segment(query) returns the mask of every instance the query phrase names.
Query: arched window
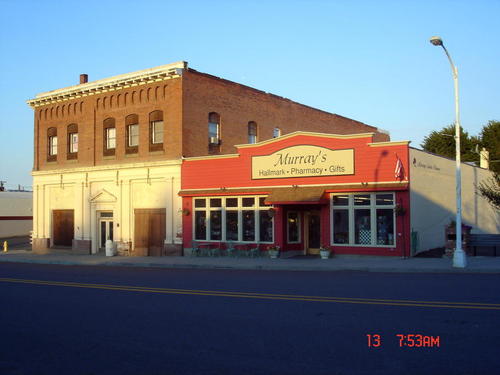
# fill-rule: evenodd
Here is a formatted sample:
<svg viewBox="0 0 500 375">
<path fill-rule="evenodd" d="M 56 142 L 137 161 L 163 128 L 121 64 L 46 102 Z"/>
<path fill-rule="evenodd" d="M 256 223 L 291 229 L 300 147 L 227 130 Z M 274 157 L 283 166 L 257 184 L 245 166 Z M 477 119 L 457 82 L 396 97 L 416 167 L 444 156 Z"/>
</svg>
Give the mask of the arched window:
<svg viewBox="0 0 500 375">
<path fill-rule="evenodd" d="M 255 144 L 257 141 L 257 123 L 253 121 L 250 121 L 248 124 L 248 143 L 251 144 Z"/>
<path fill-rule="evenodd" d="M 134 114 L 130 114 L 125 118 L 126 132 L 126 138 L 125 142 L 126 146 L 125 150 L 127 154 L 138 153 L 139 141 L 139 126 L 138 115 Z"/>
<path fill-rule="evenodd" d="M 279 127 L 275 127 L 273 130 L 273 138 L 276 138 L 281 136 L 281 131 Z"/>
<path fill-rule="evenodd" d="M 76 124 L 71 124 L 67 126 L 67 159 L 77 159 L 78 155 L 78 125 Z"/>
<path fill-rule="evenodd" d="M 47 154 L 47 161 L 56 161 L 57 159 L 58 147 L 57 128 L 56 127 L 52 127 L 47 130 L 47 142 L 48 147 Z"/>
<path fill-rule="evenodd" d="M 149 146 L 150 151 L 156 151 L 163 150 L 164 136 L 164 130 L 163 111 L 159 110 L 155 110 L 149 114 L 149 132 L 150 136 Z"/>
<path fill-rule="evenodd" d="M 115 155 L 116 143 L 116 135 L 115 118 L 106 118 L 103 123 L 103 156 L 110 156 Z"/>
</svg>

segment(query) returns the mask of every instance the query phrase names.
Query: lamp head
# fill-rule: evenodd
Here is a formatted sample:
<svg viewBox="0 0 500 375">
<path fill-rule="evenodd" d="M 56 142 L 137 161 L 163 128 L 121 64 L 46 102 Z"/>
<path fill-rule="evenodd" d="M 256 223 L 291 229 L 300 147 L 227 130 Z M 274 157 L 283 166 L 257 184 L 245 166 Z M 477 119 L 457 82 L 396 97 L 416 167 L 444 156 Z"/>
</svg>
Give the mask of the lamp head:
<svg viewBox="0 0 500 375">
<path fill-rule="evenodd" d="M 434 45 L 437 46 L 442 46 L 443 44 L 442 39 L 438 36 L 434 36 L 430 38 L 430 42 Z"/>
</svg>

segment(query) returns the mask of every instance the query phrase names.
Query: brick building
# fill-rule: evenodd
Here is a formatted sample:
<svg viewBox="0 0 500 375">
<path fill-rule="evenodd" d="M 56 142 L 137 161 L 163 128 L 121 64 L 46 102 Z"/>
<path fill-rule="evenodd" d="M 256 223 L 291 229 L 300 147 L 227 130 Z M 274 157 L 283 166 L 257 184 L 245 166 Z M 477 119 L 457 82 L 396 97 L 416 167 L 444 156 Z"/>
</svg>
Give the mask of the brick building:
<svg viewBox="0 0 500 375">
<path fill-rule="evenodd" d="M 389 136 L 375 127 L 300 104 L 284 98 L 193 70 L 184 62 L 180 62 L 87 83 L 86 75 L 80 75 L 80 84 L 39 94 L 27 102 L 34 110 L 35 152 L 33 174 L 33 249 L 39 251 L 54 247 L 71 247 L 75 252 L 96 253 L 103 248 L 106 240 L 111 239 L 121 248 L 135 255 L 165 255 L 182 253 L 183 235 L 182 201 L 178 194 L 181 189 L 181 166 L 184 158 L 201 156 L 234 154 L 238 151 L 235 145 L 256 143 L 299 131 L 345 134 L 373 133 L 372 142 L 389 141 Z"/>
</svg>

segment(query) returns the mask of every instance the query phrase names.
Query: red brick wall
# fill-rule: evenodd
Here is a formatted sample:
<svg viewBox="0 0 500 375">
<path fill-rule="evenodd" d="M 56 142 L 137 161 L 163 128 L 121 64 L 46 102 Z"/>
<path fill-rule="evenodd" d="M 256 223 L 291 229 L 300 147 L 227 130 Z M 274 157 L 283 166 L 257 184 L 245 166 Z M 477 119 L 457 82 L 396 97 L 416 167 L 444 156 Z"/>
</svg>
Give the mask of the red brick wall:
<svg viewBox="0 0 500 375">
<path fill-rule="evenodd" d="M 249 121 L 256 121 L 258 128 L 258 140 L 270 139 L 274 128 L 279 126 L 283 135 L 297 130 L 343 134 L 376 132 L 376 128 L 356 121 L 305 106 L 295 102 L 242 85 L 190 70 L 186 70 L 180 78 L 108 92 L 40 107 L 35 110 L 35 145 L 34 170 L 46 170 L 134 162 L 175 159 L 184 156 L 208 155 L 208 113 L 217 111 L 221 118 L 221 154 L 236 153 L 234 145 L 248 143 L 247 125 Z M 165 129 L 163 153 L 149 151 L 149 112 L 162 109 Z M 139 117 L 140 132 L 138 153 L 131 157 L 125 154 L 125 116 L 136 113 Z M 103 157 L 103 121 L 110 117 L 115 117 L 117 145 L 114 157 Z M 78 124 L 79 140 L 78 159 L 67 161 L 67 126 L 73 123 Z M 57 127 L 58 151 L 57 161 L 47 162 L 48 143 L 47 130 L 51 127 Z M 376 133 L 374 141 L 390 140 L 386 134 Z"/>
<path fill-rule="evenodd" d="M 45 170 L 142 161 L 175 159 L 181 157 L 182 121 L 182 79 L 172 79 L 166 81 L 90 96 L 77 100 L 71 100 L 51 105 L 46 105 L 35 109 L 35 155 L 34 170 Z M 162 110 L 164 118 L 164 153 L 155 152 L 149 153 L 149 113 L 156 110 Z M 139 149 L 137 155 L 133 157 L 125 157 L 125 117 L 130 114 L 137 114 L 139 118 L 140 133 L 139 138 Z M 103 157 L 103 121 L 110 117 L 115 118 L 117 143 L 114 157 Z M 67 126 L 72 123 L 78 124 L 79 147 L 77 160 L 67 160 Z M 47 162 L 48 145 L 47 130 L 51 127 L 57 127 L 58 149 L 57 162 Z"/>
<path fill-rule="evenodd" d="M 208 113 L 217 112 L 221 117 L 221 154 L 236 153 L 235 145 L 248 143 L 247 125 L 249 121 L 255 121 L 258 126 L 258 141 L 272 138 L 273 129 L 278 126 L 284 135 L 298 130 L 315 132 L 345 134 L 376 132 L 376 128 L 357 121 L 309 107 L 275 95 L 270 94 L 242 85 L 188 69 L 183 76 L 184 98 L 184 106 L 183 121 L 184 125 L 183 154 L 187 156 L 208 155 Z M 377 133 L 373 141 L 388 141 L 389 137 L 382 133 Z"/>
</svg>

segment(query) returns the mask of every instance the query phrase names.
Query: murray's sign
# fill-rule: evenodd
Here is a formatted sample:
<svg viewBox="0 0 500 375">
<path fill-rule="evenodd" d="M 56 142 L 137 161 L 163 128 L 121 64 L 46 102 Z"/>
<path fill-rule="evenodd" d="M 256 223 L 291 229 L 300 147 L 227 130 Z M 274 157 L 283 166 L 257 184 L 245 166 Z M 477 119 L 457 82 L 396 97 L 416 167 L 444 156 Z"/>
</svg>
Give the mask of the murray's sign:
<svg viewBox="0 0 500 375">
<path fill-rule="evenodd" d="M 279 150 L 269 155 L 257 156 L 252 156 L 252 179 L 288 178 L 295 177 L 310 177 L 354 174 L 354 149 L 334 150 L 318 146 L 308 145 L 298 145 Z"/>
</svg>

